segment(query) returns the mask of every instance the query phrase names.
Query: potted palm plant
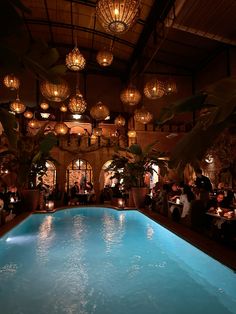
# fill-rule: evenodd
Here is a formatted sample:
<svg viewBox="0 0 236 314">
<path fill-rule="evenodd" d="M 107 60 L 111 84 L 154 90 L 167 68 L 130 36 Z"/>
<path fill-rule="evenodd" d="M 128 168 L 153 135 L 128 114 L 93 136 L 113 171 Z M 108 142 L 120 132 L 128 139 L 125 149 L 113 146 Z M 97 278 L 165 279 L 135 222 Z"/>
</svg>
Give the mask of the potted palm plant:
<svg viewBox="0 0 236 314">
<path fill-rule="evenodd" d="M 37 175 L 41 177 L 46 171 L 46 161 L 51 160 L 50 151 L 57 142 L 57 138 L 52 132 L 46 133 L 45 132 L 46 125 L 42 126 L 35 135 L 23 134 L 20 129 L 16 117 L 6 110 L 1 108 L 0 111 L 0 123 L 1 121 L 5 133 L 6 143 L 1 147 L 0 158 L 0 162 L 2 169 L 6 169 L 8 173 L 3 175 L 3 179 L 7 186 L 16 185 L 24 201 L 27 200 L 27 208 L 34 210 L 37 208 L 39 199 L 39 189 L 36 188 L 36 177 Z M 30 205 L 30 200 L 33 202 Z"/>
<path fill-rule="evenodd" d="M 167 163 L 162 159 L 165 155 L 165 154 L 154 149 L 154 146 L 158 143 L 156 142 L 153 143 L 143 148 L 138 144 L 134 144 L 129 147 L 124 148 L 118 147 L 115 150 L 112 161 L 106 171 L 111 171 L 114 173 L 114 177 L 118 179 L 119 182 L 122 182 L 127 190 L 131 190 L 134 201 L 135 206 L 138 208 L 143 207 L 143 204 L 145 196 L 148 192 L 148 188 L 145 183 L 145 175 L 148 173 L 152 175 L 155 171 L 153 167 L 155 165 L 159 166 L 163 176 L 167 170 Z"/>
</svg>

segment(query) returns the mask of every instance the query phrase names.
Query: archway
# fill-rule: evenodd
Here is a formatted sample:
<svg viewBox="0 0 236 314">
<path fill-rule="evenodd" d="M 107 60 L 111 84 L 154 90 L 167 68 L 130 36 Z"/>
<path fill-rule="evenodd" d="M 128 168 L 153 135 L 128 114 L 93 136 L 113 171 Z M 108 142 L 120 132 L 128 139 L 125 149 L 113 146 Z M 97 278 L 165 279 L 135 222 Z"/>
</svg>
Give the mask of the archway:
<svg viewBox="0 0 236 314">
<path fill-rule="evenodd" d="M 66 184 L 65 188 L 68 193 L 69 191 L 76 181 L 79 184 L 81 189 L 83 189 L 85 182 L 91 182 L 93 185 L 93 173 L 91 165 L 85 160 L 81 159 L 79 159 L 72 161 L 68 166 L 66 172 Z"/>
</svg>

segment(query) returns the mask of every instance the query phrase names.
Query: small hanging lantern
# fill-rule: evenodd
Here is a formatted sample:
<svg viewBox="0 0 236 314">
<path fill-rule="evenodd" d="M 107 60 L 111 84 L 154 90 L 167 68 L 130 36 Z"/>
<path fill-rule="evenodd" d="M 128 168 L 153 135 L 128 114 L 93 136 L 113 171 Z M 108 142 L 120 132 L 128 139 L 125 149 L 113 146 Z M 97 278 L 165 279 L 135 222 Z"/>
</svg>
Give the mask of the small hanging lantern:
<svg viewBox="0 0 236 314">
<path fill-rule="evenodd" d="M 104 29 L 108 32 L 116 35 L 122 34 L 128 31 L 134 24 L 138 18 L 140 13 L 140 0 L 102 0 L 98 0 L 96 6 L 96 15 Z"/>
<path fill-rule="evenodd" d="M 10 74 L 5 76 L 3 81 L 6 87 L 10 89 L 11 90 L 15 90 L 19 89 L 20 84 L 20 80 L 15 76 L 12 74 Z"/>
<path fill-rule="evenodd" d="M 113 60 L 113 55 L 111 51 L 107 50 L 100 50 L 97 54 L 96 59 L 99 65 L 103 66 L 104 67 L 111 65 L 111 64 Z"/>
<path fill-rule="evenodd" d="M 55 131 L 57 135 L 63 135 L 67 134 L 69 129 L 66 124 L 62 122 L 57 122 L 59 123 L 56 123 L 54 127 L 54 131 Z"/>
<path fill-rule="evenodd" d="M 28 126 L 33 129 L 36 129 L 40 127 L 40 124 L 38 120 L 34 118 L 32 119 L 28 122 Z"/>
<path fill-rule="evenodd" d="M 123 90 L 120 95 L 121 102 L 127 105 L 134 106 L 138 104 L 139 103 L 141 99 L 141 95 L 138 89 L 134 88 L 136 87 L 129 86 L 129 87 Z"/>
<path fill-rule="evenodd" d="M 85 65 L 86 65 L 86 61 L 82 54 L 80 52 L 78 48 L 76 46 L 71 52 L 66 55 L 66 64 L 67 68 L 73 71 L 79 71 L 83 69 L 84 69 Z"/>
<path fill-rule="evenodd" d="M 137 135 L 135 130 L 129 130 L 127 134 L 129 138 L 136 138 Z"/>
<path fill-rule="evenodd" d="M 42 102 L 40 105 L 40 106 L 43 110 L 47 110 L 49 108 L 49 104 L 45 102 Z"/>
<path fill-rule="evenodd" d="M 61 80 L 61 82 L 57 84 L 52 83 L 48 81 L 45 81 L 41 83 L 40 88 L 41 92 L 44 97 L 50 101 L 57 102 L 61 102 L 68 98 L 70 94 L 70 90 L 69 86 L 67 82 L 63 80 Z"/>
<path fill-rule="evenodd" d="M 18 114 L 19 114 L 23 113 L 26 109 L 26 107 L 20 100 L 18 96 L 17 99 L 10 104 L 10 110 Z"/>
<path fill-rule="evenodd" d="M 33 117 L 33 113 L 32 112 L 27 110 L 27 111 L 24 112 L 24 117 L 28 119 L 31 119 Z"/>
<path fill-rule="evenodd" d="M 137 109 L 135 110 L 134 117 L 135 121 L 139 122 L 143 124 L 147 124 L 152 120 L 153 116 L 150 112 L 143 107 L 139 109 Z"/>
<path fill-rule="evenodd" d="M 152 79 L 145 84 L 144 91 L 145 96 L 150 99 L 154 99 L 161 98 L 165 93 L 165 87 L 163 83 L 159 80 L 157 78 L 153 78 L 155 79 Z"/>
<path fill-rule="evenodd" d="M 67 110 L 67 105 L 66 107 L 63 103 L 60 108 L 60 111 L 63 112 L 67 112 L 68 108 Z"/>
<path fill-rule="evenodd" d="M 118 115 L 115 119 L 114 122 L 116 126 L 120 127 L 124 126 L 126 122 L 124 117 L 122 115 Z"/>
<path fill-rule="evenodd" d="M 175 81 L 171 79 L 167 81 L 165 85 L 165 93 L 168 95 L 172 94 L 177 93 L 177 86 Z"/>
<path fill-rule="evenodd" d="M 87 107 L 86 101 L 84 99 L 81 93 L 77 90 L 76 95 L 70 98 L 68 107 L 70 111 L 74 114 L 80 114 L 84 113 Z"/>
<path fill-rule="evenodd" d="M 109 116 L 110 112 L 107 106 L 105 105 L 100 101 L 98 103 L 91 108 L 90 113 L 91 117 L 96 120 L 104 120 Z"/>
</svg>

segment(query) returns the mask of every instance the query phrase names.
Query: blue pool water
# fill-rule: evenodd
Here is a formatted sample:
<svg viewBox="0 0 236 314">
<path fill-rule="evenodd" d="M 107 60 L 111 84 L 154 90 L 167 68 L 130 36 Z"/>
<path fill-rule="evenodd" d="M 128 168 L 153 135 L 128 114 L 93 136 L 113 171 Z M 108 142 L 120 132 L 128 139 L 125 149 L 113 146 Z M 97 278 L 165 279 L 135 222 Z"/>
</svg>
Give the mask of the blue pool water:
<svg viewBox="0 0 236 314">
<path fill-rule="evenodd" d="M 75 314 L 79 313 L 144 314 L 186 314 L 212 313 L 219 314 L 236 313 L 236 274 L 232 271 L 140 213 L 134 211 L 120 212 L 107 208 L 92 208 L 77 208 L 44 215 L 32 215 L 10 232 L 0 239 L 0 314 Z"/>
</svg>

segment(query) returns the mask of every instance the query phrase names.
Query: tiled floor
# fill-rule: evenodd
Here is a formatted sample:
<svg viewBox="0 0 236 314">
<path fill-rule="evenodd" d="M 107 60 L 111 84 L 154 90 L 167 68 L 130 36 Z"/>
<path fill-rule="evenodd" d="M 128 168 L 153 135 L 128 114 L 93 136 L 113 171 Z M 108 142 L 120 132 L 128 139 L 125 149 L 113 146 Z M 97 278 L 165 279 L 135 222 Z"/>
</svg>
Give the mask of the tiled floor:
<svg viewBox="0 0 236 314">
<path fill-rule="evenodd" d="M 188 227 L 179 223 L 174 222 L 168 218 L 164 216 L 149 210 L 139 210 L 144 214 L 156 221 L 190 243 L 197 247 L 223 264 L 231 268 L 236 271 L 236 249 L 232 247 L 227 246 L 207 237 L 207 236 L 201 234 L 197 232 L 192 230 Z"/>
</svg>

